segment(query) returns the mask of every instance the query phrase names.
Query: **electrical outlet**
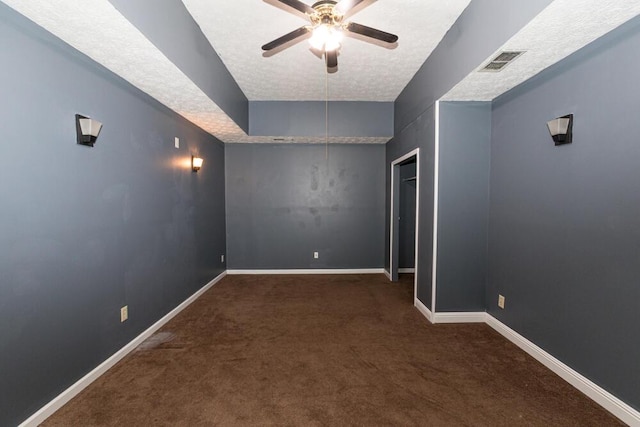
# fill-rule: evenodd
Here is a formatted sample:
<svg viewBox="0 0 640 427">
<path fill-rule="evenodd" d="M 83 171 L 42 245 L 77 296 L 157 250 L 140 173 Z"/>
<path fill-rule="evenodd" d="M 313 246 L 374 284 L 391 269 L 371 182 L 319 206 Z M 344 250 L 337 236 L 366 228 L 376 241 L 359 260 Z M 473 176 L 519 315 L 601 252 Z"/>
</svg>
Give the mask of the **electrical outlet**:
<svg viewBox="0 0 640 427">
<path fill-rule="evenodd" d="M 502 309 L 506 308 L 505 307 L 505 297 L 503 295 L 499 295 L 498 298 L 498 307 Z"/>
<path fill-rule="evenodd" d="M 178 149 L 180 146 L 180 141 L 178 137 L 175 137 L 174 144 L 176 149 Z"/>
<path fill-rule="evenodd" d="M 313 253 L 314 259 L 319 259 L 319 252 L 315 252 Z"/>
<path fill-rule="evenodd" d="M 221 261 L 223 264 L 225 260 L 225 256 L 223 255 L 221 255 Z"/>
<path fill-rule="evenodd" d="M 120 310 L 121 322 L 125 322 L 128 318 L 128 306 L 122 306 Z"/>
</svg>

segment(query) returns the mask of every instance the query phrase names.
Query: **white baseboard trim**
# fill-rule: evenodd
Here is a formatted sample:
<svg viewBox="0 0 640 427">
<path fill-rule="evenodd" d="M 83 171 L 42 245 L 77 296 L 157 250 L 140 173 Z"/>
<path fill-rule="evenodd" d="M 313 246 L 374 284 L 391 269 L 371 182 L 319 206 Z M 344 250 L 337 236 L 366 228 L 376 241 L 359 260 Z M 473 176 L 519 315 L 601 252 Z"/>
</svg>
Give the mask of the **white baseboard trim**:
<svg viewBox="0 0 640 427">
<path fill-rule="evenodd" d="M 415 273 L 415 269 L 411 268 L 408 268 L 404 269 L 398 269 L 398 273 L 400 274 L 411 273 Z M 391 279 L 391 273 L 386 269 L 384 269 L 384 273 L 390 281 Z"/>
<path fill-rule="evenodd" d="M 336 275 L 345 274 L 382 274 L 386 271 L 382 268 L 378 268 L 374 269 L 284 269 L 276 270 L 278 269 L 258 270 L 245 269 L 235 270 L 227 270 L 227 275 L 313 275 L 332 274 Z"/>
<path fill-rule="evenodd" d="M 204 293 L 226 276 L 227 272 L 223 272 L 155 323 L 79 380 L 35 413 L 21 424 L 20 427 L 35 427 L 42 423 L 49 417 L 122 359 L 146 339 L 152 335 L 174 317 L 197 299 Z"/>
<path fill-rule="evenodd" d="M 487 313 L 432 313 L 419 299 L 414 298 L 414 307 L 432 323 L 476 323 L 485 322 L 492 328 L 600 405 L 624 422 L 631 426 L 640 426 L 640 412 L 568 366 Z M 229 270 L 222 273 L 118 351 L 23 422 L 20 427 L 34 427 L 39 425 L 122 359 L 129 353 L 228 274 L 368 274 L 389 273 L 383 269 L 368 269 L 364 270 Z"/>
<path fill-rule="evenodd" d="M 433 320 L 433 315 L 430 309 L 425 306 L 418 298 L 414 298 L 414 305 L 418 310 L 419 312 L 425 316 L 430 323 L 434 323 Z"/>
<path fill-rule="evenodd" d="M 485 323 L 523 350 L 577 389 L 624 422 L 631 426 L 640 426 L 640 411 L 635 409 L 542 349 L 489 314 L 484 312 L 434 313 L 430 310 L 419 300 L 415 298 L 414 305 L 430 322 L 435 324 L 458 323 Z"/>
<path fill-rule="evenodd" d="M 489 314 L 486 314 L 486 323 L 499 333 L 533 357 L 573 386 L 624 422 L 631 426 L 640 426 L 640 412 L 636 410 L 621 400 L 551 355 L 504 324 Z"/>
<path fill-rule="evenodd" d="M 441 324 L 462 323 L 485 323 L 487 314 L 486 312 L 445 312 L 441 313 L 437 312 L 432 315 L 433 319 L 433 323 Z"/>
</svg>

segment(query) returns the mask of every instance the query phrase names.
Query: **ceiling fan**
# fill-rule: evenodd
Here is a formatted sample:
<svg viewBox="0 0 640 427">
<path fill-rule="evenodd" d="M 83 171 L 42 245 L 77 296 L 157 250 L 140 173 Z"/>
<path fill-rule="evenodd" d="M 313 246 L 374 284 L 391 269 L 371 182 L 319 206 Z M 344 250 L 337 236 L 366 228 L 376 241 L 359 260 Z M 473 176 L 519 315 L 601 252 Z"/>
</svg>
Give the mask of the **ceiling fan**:
<svg viewBox="0 0 640 427">
<path fill-rule="evenodd" d="M 263 0 L 266 2 L 310 21 L 310 25 L 305 25 L 262 46 L 266 56 L 271 56 L 295 44 L 304 39 L 308 39 L 311 46 L 310 50 L 320 58 L 324 57 L 328 72 L 337 72 L 338 56 L 343 38 L 345 35 L 389 48 L 394 48 L 399 36 L 353 22 L 345 21 L 351 16 L 371 4 L 376 0 L 319 0 L 311 6 L 298 0 Z"/>
</svg>

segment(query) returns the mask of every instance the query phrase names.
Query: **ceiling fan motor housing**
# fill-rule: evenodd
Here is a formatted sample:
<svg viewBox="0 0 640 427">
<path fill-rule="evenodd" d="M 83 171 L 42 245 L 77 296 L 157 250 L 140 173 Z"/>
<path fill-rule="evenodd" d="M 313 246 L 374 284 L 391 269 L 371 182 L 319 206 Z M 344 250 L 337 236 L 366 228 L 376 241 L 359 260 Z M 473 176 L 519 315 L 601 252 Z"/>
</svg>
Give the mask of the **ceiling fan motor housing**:
<svg viewBox="0 0 640 427">
<path fill-rule="evenodd" d="M 318 10 L 318 8 L 323 7 L 328 7 L 326 6 L 332 7 L 336 5 L 337 3 L 336 1 L 330 0 L 320 0 L 312 5 L 312 8 Z"/>
<path fill-rule="evenodd" d="M 331 0 L 322 0 L 313 4 L 312 8 L 315 10 L 315 14 L 309 16 L 310 20 L 311 20 L 314 27 L 318 25 L 327 25 L 331 26 L 340 25 L 342 21 L 342 15 L 336 10 L 335 6 L 338 2 Z"/>
</svg>

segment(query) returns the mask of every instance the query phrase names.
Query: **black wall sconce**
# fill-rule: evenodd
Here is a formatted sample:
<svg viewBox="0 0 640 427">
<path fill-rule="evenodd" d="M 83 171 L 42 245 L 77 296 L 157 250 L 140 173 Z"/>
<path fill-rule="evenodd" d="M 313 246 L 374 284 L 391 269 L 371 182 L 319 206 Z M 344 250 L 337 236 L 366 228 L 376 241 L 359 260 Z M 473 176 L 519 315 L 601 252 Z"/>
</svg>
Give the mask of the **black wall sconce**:
<svg viewBox="0 0 640 427">
<path fill-rule="evenodd" d="M 203 163 L 203 159 L 192 155 L 192 171 L 194 172 L 198 172 L 201 168 Z"/>
<path fill-rule="evenodd" d="M 547 125 L 553 140 L 556 146 L 561 145 L 573 143 L 572 141 L 573 114 L 569 114 L 555 119 L 548 122 Z"/>
<path fill-rule="evenodd" d="M 102 128 L 102 123 L 90 118 L 77 114 L 76 113 L 76 117 L 77 142 L 78 144 L 93 147 Z"/>
</svg>

